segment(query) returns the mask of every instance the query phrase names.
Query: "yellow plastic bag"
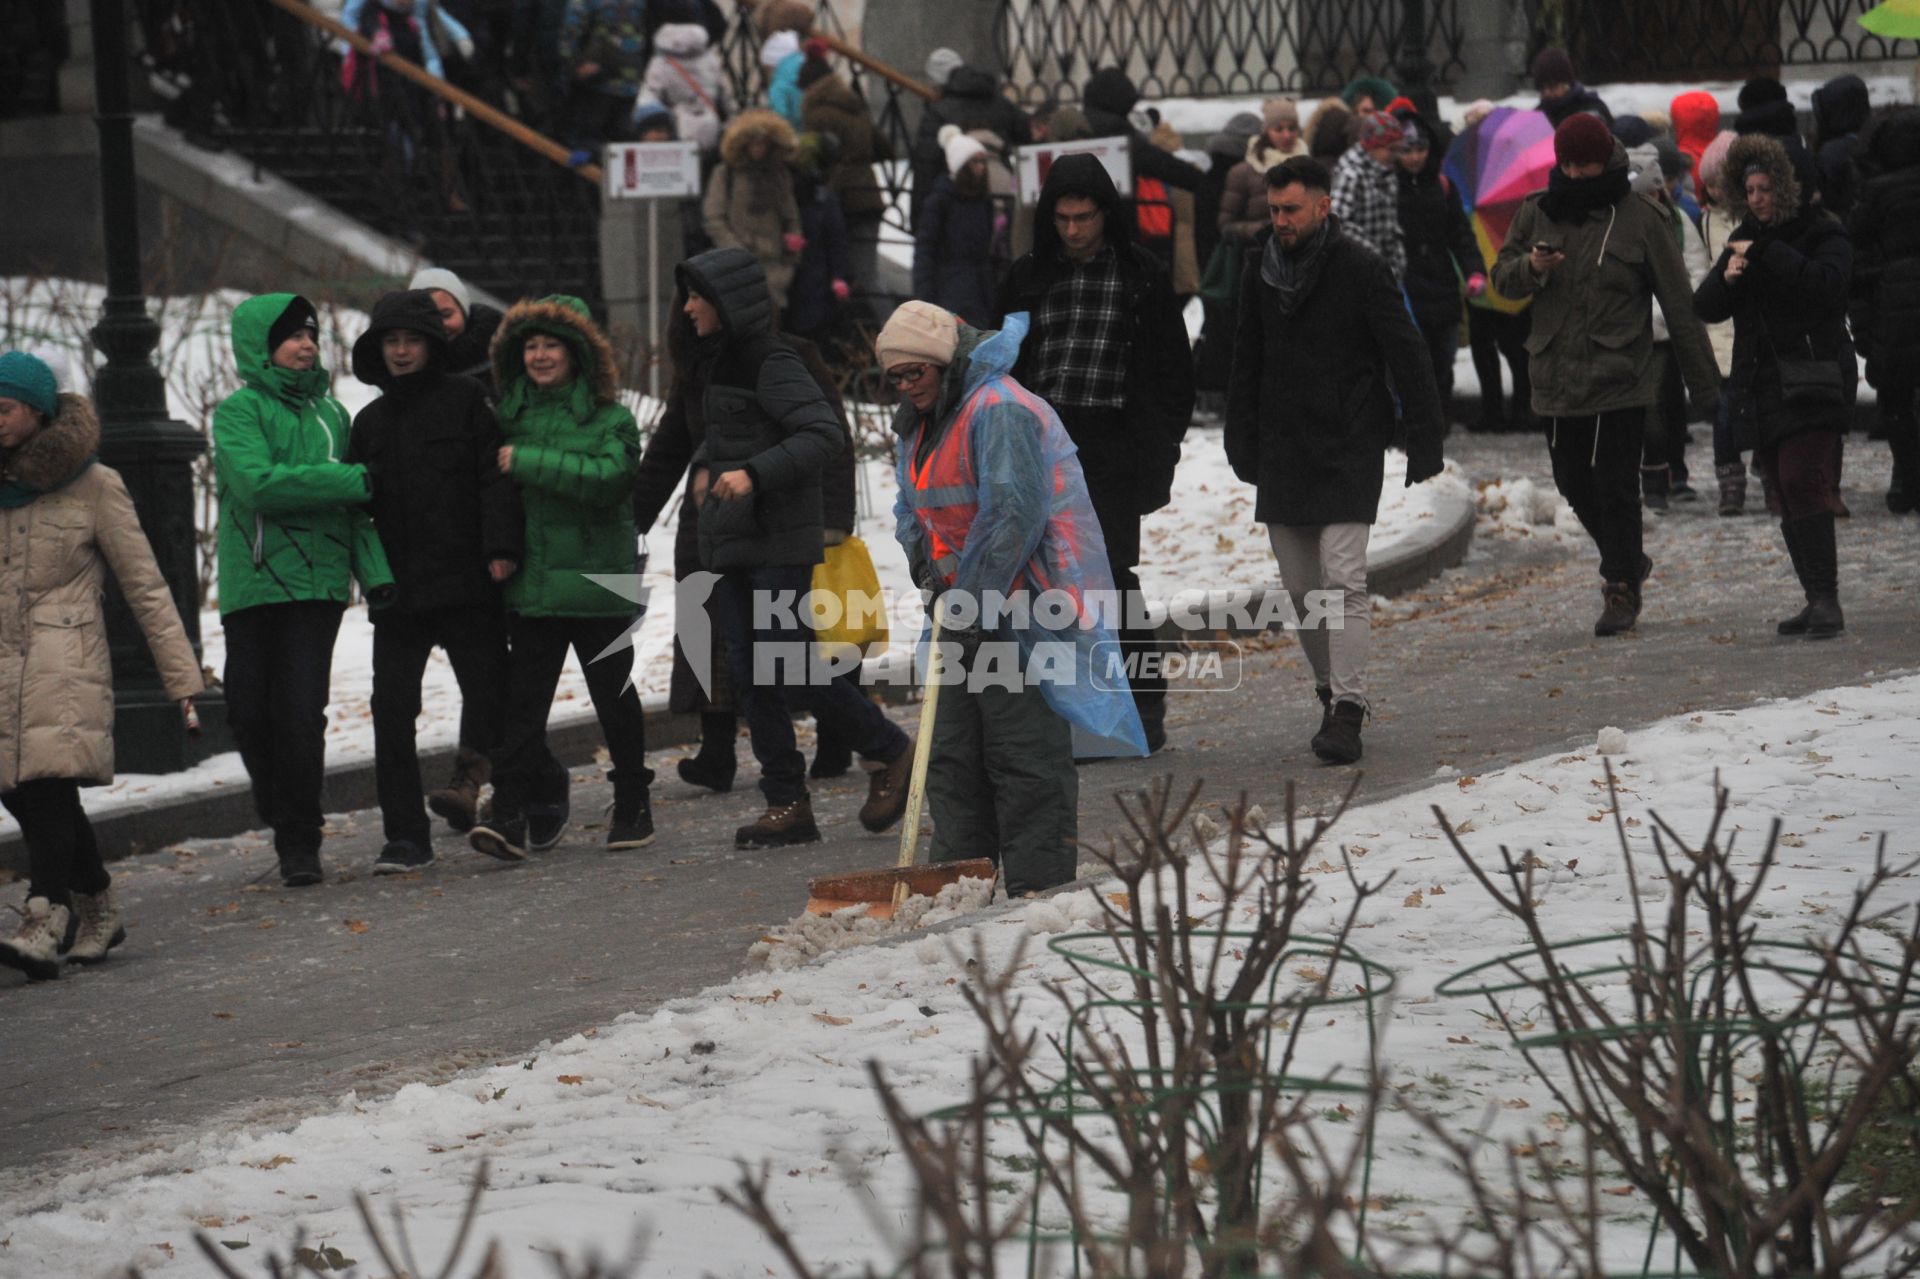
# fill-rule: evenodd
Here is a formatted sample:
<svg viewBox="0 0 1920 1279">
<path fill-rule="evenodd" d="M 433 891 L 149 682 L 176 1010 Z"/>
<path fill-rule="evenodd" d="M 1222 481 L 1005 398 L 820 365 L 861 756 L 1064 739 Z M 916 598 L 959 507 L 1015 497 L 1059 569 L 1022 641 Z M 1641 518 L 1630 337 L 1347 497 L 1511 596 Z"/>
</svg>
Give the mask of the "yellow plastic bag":
<svg viewBox="0 0 1920 1279">
<path fill-rule="evenodd" d="M 885 602 L 869 550 L 859 536 L 849 535 L 843 542 L 825 548 L 825 559 L 813 568 L 812 585 L 814 596 L 810 620 L 823 655 L 830 656 L 837 650 L 854 649 L 869 657 L 885 652 L 890 638 Z"/>
</svg>

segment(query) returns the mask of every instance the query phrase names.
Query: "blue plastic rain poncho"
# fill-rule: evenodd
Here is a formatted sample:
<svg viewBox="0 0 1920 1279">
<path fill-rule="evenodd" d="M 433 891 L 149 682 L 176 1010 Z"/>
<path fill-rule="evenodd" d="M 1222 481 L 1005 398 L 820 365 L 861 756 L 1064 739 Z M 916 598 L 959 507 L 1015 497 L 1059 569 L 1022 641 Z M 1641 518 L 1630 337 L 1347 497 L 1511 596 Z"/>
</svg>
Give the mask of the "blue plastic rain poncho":
<svg viewBox="0 0 1920 1279">
<path fill-rule="evenodd" d="M 1051 406 L 1013 379 L 1010 373 L 1029 326 L 1026 312 L 1016 312 L 996 334 L 961 325 L 959 346 L 926 429 L 936 432 L 930 450 L 921 450 L 922 415 L 905 403 L 896 417 L 896 535 L 913 566 L 929 566 L 945 586 L 979 603 L 997 596 L 1027 601 L 984 627 L 996 638 L 1017 640 L 1025 680 L 1038 685 L 1051 707 L 1077 729 L 1076 755 L 1147 754 L 1144 734 L 1124 672 L 1116 665 L 1119 598 L 1074 445 Z"/>
</svg>

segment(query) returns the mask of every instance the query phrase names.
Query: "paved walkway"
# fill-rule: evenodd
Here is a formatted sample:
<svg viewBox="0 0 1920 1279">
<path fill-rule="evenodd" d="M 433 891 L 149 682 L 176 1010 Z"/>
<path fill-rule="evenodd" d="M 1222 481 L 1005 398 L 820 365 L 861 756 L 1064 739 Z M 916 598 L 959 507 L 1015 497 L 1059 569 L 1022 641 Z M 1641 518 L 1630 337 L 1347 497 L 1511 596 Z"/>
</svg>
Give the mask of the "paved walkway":
<svg viewBox="0 0 1920 1279">
<path fill-rule="evenodd" d="M 35 987 L 0 973 L 0 1192 L 28 1192 L 53 1169 L 151 1150 L 217 1122 L 289 1122 L 353 1089 L 363 1096 L 524 1053 L 542 1041 L 695 992 L 734 974 L 759 931 L 799 910 L 810 874 L 890 863 L 897 838 L 865 834 L 853 818 L 864 787 L 852 778 L 815 794 L 826 842 L 794 853 L 736 852 L 729 833 L 758 810 L 753 790 L 714 798 L 678 783 L 666 750 L 656 756 L 658 845 L 615 855 L 598 847 L 608 790 L 592 768 L 576 775 L 574 835 L 555 852 L 518 868 L 489 861 L 446 839 L 443 863 L 420 876 L 378 881 L 363 873 L 380 845 L 377 812 L 336 817 L 327 854 L 336 876 L 323 888 L 287 893 L 272 878 L 272 856 L 261 836 L 198 843 L 122 862 L 116 869 L 132 936 L 110 964 Z M 1847 635 L 1824 644 L 1776 640 L 1771 623 L 1798 601 L 1775 529 L 1762 517 L 1718 520 L 1706 500 L 1650 524 L 1648 546 L 1657 563 L 1639 633 L 1607 642 L 1590 635 L 1601 599 L 1589 549 L 1482 535 L 1466 565 L 1377 610 L 1363 800 L 1419 788 L 1445 766 L 1471 772 L 1589 743 L 1602 724 L 1632 726 L 1692 709 L 1732 706 L 1890 674 L 1920 665 L 1920 522 L 1885 513 L 1886 450 L 1853 439 L 1846 491 L 1858 515 L 1840 529 Z M 1304 805 L 1322 806 L 1349 782 L 1349 771 L 1319 766 L 1305 746 L 1319 716 L 1304 663 L 1292 642 L 1279 637 L 1249 646 L 1246 679 L 1238 693 L 1178 696 L 1169 717 L 1173 748 L 1149 761 L 1108 762 L 1082 770 L 1082 836 L 1096 838 L 1118 827 L 1112 795 L 1164 774 L 1205 779 L 1216 801 L 1244 790 L 1276 813 L 1285 779 L 1298 779 Z M 1477 477 L 1549 479 L 1544 446 L 1534 438 L 1454 436 L 1449 449 Z"/>
</svg>

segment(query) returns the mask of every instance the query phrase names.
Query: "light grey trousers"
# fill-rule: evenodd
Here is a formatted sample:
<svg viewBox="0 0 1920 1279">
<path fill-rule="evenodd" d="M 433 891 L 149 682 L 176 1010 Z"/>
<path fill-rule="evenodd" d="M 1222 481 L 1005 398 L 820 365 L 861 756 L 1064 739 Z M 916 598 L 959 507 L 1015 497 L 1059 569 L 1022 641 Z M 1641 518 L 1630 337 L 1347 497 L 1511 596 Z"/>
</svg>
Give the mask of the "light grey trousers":
<svg viewBox="0 0 1920 1279">
<path fill-rule="evenodd" d="M 1331 688 L 1333 699 L 1366 705 L 1364 670 L 1369 648 L 1370 596 L 1367 589 L 1367 549 L 1371 526 L 1364 523 L 1341 523 L 1317 526 L 1268 525 L 1269 538 L 1284 586 L 1302 623 L 1297 635 L 1319 686 Z M 1322 612 L 1323 622 L 1311 617 L 1306 593 L 1326 590 L 1340 592 L 1339 606 Z"/>
</svg>

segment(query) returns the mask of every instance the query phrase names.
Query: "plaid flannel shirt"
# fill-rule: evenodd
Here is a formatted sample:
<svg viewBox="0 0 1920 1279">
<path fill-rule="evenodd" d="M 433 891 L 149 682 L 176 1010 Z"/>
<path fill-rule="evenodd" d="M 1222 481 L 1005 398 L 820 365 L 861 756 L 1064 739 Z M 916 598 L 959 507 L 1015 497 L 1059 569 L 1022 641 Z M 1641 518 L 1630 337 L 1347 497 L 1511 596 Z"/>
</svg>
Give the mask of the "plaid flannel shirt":
<svg viewBox="0 0 1920 1279">
<path fill-rule="evenodd" d="M 1064 272 L 1047 290 L 1032 316 L 1033 338 L 1037 343 L 1032 390 L 1056 406 L 1083 408 L 1124 408 L 1127 367 L 1125 293 L 1115 249 L 1108 244 L 1086 262 L 1064 261 Z"/>
<path fill-rule="evenodd" d="M 1408 261 L 1398 215 L 1398 188 L 1394 171 L 1376 164 L 1357 142 L 1344 152 L 1334 168 L 1330 192 L 1333 210 L 1340 218 L 1346 231 L 1378 252 L 1387 261 L 1397 282 L 1404 279 Z"/>
</svg>

